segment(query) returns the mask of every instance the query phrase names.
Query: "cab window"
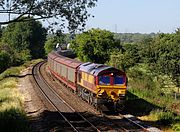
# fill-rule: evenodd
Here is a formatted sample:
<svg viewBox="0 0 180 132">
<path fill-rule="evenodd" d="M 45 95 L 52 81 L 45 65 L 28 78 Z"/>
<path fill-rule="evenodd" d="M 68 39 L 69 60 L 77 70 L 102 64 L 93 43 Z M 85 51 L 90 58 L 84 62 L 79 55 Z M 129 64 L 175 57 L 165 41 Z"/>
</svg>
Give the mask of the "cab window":
<svg viewBox="0 0 180 132">
<path fill-rule="evenodd" d="M 99 76 L 99 85 L 110 85 L 110 76 Z"/>
<path fill-rule="evenodd" d="M 119 76 L 118 75 L 114 76 L 114 85 L 120 85 L 124 84 L 124 80 L 123 76 Z"/>
</svg>

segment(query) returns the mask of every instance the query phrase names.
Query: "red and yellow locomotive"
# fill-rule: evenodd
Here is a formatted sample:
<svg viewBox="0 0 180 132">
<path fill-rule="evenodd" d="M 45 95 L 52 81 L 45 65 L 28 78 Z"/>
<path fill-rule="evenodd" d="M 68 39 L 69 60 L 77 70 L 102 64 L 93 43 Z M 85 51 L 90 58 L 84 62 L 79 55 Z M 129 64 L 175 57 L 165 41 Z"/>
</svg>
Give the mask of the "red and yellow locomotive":
<svg viewBox="0 0 180 132">
<path fill-rule="evenodd" d="M 108 108 L 109 107 L 113 106 L 117 109 L 122 109 L 125 99 L 127 85 L 126 80 L 126 75 L 124 72 L 117 69 L 116 68 L 101 64 L 91 63 L 92 62 L 83 63 L 74 59 L 71 59 L 60 55 L 55 52 L 53 52 L 48 55 L 48 67 L 52 74 L 58 78 L 58 79 L 75 92 L 82 98 L 88 102 L 98 108 L 100 108 L 103 110 Z"/>
</svg>

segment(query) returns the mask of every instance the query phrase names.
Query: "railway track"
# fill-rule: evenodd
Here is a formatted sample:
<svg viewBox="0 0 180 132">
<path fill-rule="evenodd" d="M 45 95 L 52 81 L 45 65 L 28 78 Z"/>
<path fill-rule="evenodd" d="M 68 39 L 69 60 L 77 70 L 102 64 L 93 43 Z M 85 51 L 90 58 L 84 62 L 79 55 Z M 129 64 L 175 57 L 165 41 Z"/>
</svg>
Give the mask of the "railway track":
<svg viewBox="0 0 180 132">
<path fill-rule="evenodd" d="M 137 118 L 133 116 L 128 114 L 128 115 L 119 114 L 115 115 L 106 115 L 108 114 L 105 115 L 103 116 L 109 119 L 111 119 L 112 123 L 118 126 L 116 127 L 119 128 L 117 127 L 121 128 L 122 131 L 129 132 L 163 132 L 157 128 L 149 126 L 145 124 L 141 121 L 137 119 Z"/>
<path fill-rule="evenodd" d="M 64 123 L 66 124 L 63 124 L 64 128 L 64 132 L 65 130 L 72 131 L 77 131 L 75 132 L 84 131 L 101 131 L 97 128 L 84 117 L 79 113 L 77 112 L 62 99 L 51 87 L 46 81 L 41 74 L 40 69 L 44 62 L 40 62 L 33 67 L 32 71 L 34 79 L 41 92 L 48 101 L 61 116 L 64 120 Z"/>
<path fill-rule="evenodd" d="M 82 115 L 65 102 L 52 87 L 53 87 L 50 83 L 45 80 L 41 73 L 42 70 L 40 70 L 41 66 L 45 63 L 41 62 L 39 63 L 33 67 L 33 76 L 39 88 L 42 93 L 49 102 L 59 113 L 63 119 L 66 124 L 67 125 L 63 125 L 64 127 L 64 131 L 111 131 L 136 132 L 162 132 L 158 129 L 153 127 L 149 127 L 144 124 L 142 124 L 139 120 L 135 120 L 133 116 L 131 115 L 120 115 L 122 114 L 115 115 L 111 115 L 103 114 L 103 120 L 96 119 L 92 121 L 89 117 L 88 120 Z M 97 122 L 96 126 L 89 122 L 89 120 L 91 120 L 91 122 Z M 99 129 L 97 128 L 101 128 L 101 130 Z M 105 128 L 107 129 L 102 129 Z"/>
</svg>

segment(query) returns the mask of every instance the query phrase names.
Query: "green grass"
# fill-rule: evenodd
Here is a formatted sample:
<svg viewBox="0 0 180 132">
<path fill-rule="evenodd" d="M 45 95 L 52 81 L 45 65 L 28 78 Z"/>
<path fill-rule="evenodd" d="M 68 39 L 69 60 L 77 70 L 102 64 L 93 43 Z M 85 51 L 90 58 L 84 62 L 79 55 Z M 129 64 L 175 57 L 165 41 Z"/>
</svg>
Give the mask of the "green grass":
<svg viewBox="0 0 180 132">
<path fill-rule="evenodd" d="M 28 120 L 24 111 L 23 104 L 24 104 L 22 95 L 19 92 L 17 88 L 18 84 L 18 78 L 15 76 L 18 76 L 21 72 L 22 71 L 29 66 L 38 62 L 41 61 L 40 58 L 39 60 L 35 60 L 28 62 L 21 66 L 17 67 L 12 67 L 0 74 L 0 131 L 8 131 L 17 132 L 21 131 L 26 132 L 30 131 L 30 126 L 29 128 Z"/>
<path fill-rule="evenodd" d="M 18 76 L 22 70 L 30 66 L 31 65 L 35 64 L 40 61 L 42 61 L 42 59 L 39 59 L 35 60 L 29 61 L 20 66 L 16 67 L 13 67 L 9 68 L 2 73 L 0 75 L 0 81 L 4 79 L 5 78 Z"/>
<path fill-rule="evenodd" d="M 8 132 L 19 132 L 21 131 L 26 132 L 31 131 L 29 127 L 28 122 L 26 115 L 23 110 L 19 110 L 21 109 L 10 107 L 12 108 L 8 108 L 5 110 L 0 112 L 0 131 L 5 132 L 5 131 Z"/>
<path fill-rule="evenodd" d="M 134 67 L 130 69 L 127 73 L 127 74 L 129 78 L 128 86 L 129 84 L 129 89 L 128 89 L 130 94 L 127 94 L 127 102 L 132 105 L 133 105 L 133 103 L 136 110 L 141 112 L 141 117 L 140 118 L 145 120 L 148 121 L 156 122 L 161 125 L 168 126 L 168 129 L 170 129 L 174 131 L 178 131 L 180 128 L 180 123 L 179 125 L 180 120 L 180 116 L 175 113 L 180 110 L 180 100 L 174 98 L 172 94 L 173 92 L 177 90 L 177 88 L 172 79 L 168 76 L 159 75 L 148 70 L 149 69 L 145 66 L 141 65 L 140 66 Z M 146 113 L 143 115 L 142 113 Z"/>
<path fill-rule="evenodd" d="M 176 132 L 180 132 L 180 123 L 176 123 L 172 125 L 172 130 L 174 130 Z"/>
</svg>

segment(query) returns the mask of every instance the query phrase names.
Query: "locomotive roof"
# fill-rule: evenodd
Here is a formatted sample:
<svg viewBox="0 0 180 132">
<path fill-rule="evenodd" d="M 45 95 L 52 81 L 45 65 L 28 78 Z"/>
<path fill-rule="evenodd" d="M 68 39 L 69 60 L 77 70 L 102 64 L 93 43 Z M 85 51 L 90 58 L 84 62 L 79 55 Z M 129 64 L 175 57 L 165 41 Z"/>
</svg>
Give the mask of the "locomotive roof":
<svg viewBox="0 0 180 132">
<path fill-rule="evenodd" d="M 79 66 L 79 70 L 92 74 L 96 76 L 101 72 L 105 70 L 111 70 L 109 71 L 113 70 L 118 71 L 120 70 L 116 69 L 113 67 L 102 64 L 98 64 L 89 62 L 85 63 L 84 63 Z"/>
</svg>

